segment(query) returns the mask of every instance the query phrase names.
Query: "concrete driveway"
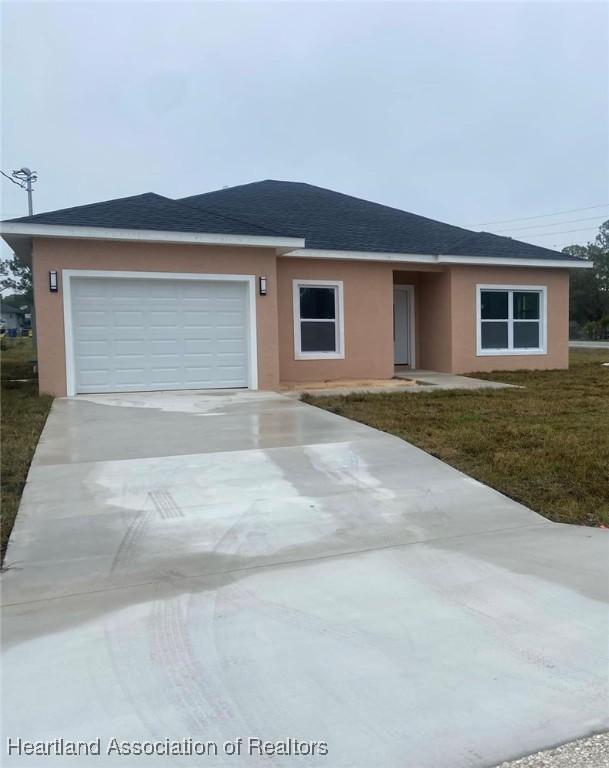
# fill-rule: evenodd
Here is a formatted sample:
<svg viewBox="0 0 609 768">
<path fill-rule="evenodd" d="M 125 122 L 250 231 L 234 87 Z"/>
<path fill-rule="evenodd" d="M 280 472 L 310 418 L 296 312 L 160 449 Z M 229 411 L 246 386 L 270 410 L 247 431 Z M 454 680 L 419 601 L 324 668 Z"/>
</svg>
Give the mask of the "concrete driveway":
<svg viewBox="0 0 609 768">
<path fill-rule="evenodd" d="M 607 728 L 609 532 L 554 524 L 396 438 L 274 393 L 176 393 L 90 396 L 55 401 L 32 466 L 3 573 L 4 739 L 101 741 L 102 757 L 37 758 L 2 755 L 2 765 L 245 765 L 410 768 L 485 766 Z M 217 743 L 219 755 L 147 758 L 104 755 L 111 738 L 130 741 L 200 740 Z M 260 757 L 243 746 L 241 757 L 222 755 L 223 743 L 251 737 L 271 741 L 327 742 L 329 755 Z"/>
</svg>

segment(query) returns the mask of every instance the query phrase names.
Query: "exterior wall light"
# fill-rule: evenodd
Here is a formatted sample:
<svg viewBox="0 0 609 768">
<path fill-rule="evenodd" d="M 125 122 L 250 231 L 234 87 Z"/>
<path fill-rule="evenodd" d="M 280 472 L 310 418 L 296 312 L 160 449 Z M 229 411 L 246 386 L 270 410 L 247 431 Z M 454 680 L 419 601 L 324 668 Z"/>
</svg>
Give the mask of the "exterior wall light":
<svg viewBox="0 0 609 768">
<path fill-rule="evenodd" d="M 259 279 L 259 293 L 262 297 L 267 295 L 267 277 L 265 276 L 260 276 Z"/>
<path fill-rule="evenodd" d="M 49 288 L 50 292 L 58 292 L 58 283 L 57 270 L 49 270 Z"/>
</svg>

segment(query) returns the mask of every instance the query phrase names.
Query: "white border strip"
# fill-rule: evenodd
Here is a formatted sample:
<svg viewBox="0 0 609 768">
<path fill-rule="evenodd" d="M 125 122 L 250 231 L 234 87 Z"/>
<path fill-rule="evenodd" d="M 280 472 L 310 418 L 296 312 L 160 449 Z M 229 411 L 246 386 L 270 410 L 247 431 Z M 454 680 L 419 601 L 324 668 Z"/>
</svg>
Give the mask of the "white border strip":
<svg viewBox="0 0 609 768">
<path fill-rule="evenodd" d="M 376 252 L 309 249 L 304 248 L 291 251 L 282 255 L 282 257 L 314 259 L 353 260 L 394 262 L 404 262 L 437 263 L 437 257 L 433 255 L 421 254 L 410 254 L 394 253 Z"/>
<path fill-rule="evenodd" d="M 540 356 L 547 355 L 547 286 L 489 284 L 476 284 L 476 357 L 489 356 L 518 356 L 535 355 Z M 511 291 L 537 291 L 540 295 L 541 348 L 510 349 L 483 349 L 481 345 L 481 292 L 484 290 Z M 513 307 L 508 306 L 508 320 L 512 319 Z"/>
<path fill-rule="evenodd" d="M 486 257 L 452 256 L 448 255 L 438 255 L 438 263 L 445 264 L 465 264 L 470 265 L 474 264 L 479 265 L 544 267 L 578 268 L 590 269 L 594 266 L 591 261 L 577 260 L 518 258 Z"/>
<path fill-rule="evenodd" d="M 481 257 L 417 254 L 356 251 L 350 251 L 311 249 L 295 249 L 281 255 L 281 257 L 363 261 L 371 261 L 405 263 L 418 263 L 442 265 L 454 264 L 475 265 L 490 265 L 516 267 L 544 267 L 548 268 L 589 269 L 593 268 L 592 262 L 579 260 L 543 259 L 488 257 Z"/>
<path fill-rule="evenodd" d="M 132 241 L 177 243 L 256 247 L 304 247 L 305 243 L 304 239 L 278 236 L 239 235 L 204 233 L 195 233 L 98 227 L 49 225 L 5 222 L 0 225 L 0 235 L 19 235 L 33 237 L 38 237 Z"/>
<path fill-rule="evenodd" d="M 152 279 L 220 281 L 224 282 L 231 281 L 243 282 L 248 285 L 249 324 L 248 333 L 249 338 L 248 349 L 248 389 L 258 390 L 257 330 L 256 309 L 256 275 L 250 275 L 185 273 L 89 270 L 64 270 L 62 272 L 62 284 L 65 357 L 66 381 L 66 395 L 72 398 L 76 393 L 75 357 L 72 323 L 71 286 L 71 279 L 76 278 Z"/>
</svg>

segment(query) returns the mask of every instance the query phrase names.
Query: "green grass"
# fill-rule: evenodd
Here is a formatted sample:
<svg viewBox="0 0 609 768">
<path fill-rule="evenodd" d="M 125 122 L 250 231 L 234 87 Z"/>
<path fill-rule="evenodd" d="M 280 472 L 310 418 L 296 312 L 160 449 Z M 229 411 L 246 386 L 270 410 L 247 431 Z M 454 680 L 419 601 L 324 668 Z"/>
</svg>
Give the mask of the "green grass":
<svg viewBox="0 0 609 768">
<path fill-rule="evenodd" d="M 588 525 L 609 525 L 609 368 L 600 365 L 609 361 L 609 351 L 573 349 L 570 370 L 499 372 L 474 376 L 519 385 L 526 389 L 463 391 L 441 391 L 430 393 L 397 393 L 339 396 L 305 396 L 306 402 L 398 436 L 555 521 Z"/>
<path fill-rule="evenodd" d="M 24 338 L 3 341 L 1 355 L 1 451 L 1 516 L 0 523 L 1 545 L 1 557 L 3 558 L 16 515 L 32 457 L 51 405 L 52 396 L 38 396 L 38 383 L 33 377 L 31 360 L 34 356 L 31 339 Z M 14 383 L 12 379 L 33 379 L 25 383 Z"/>
</svg>

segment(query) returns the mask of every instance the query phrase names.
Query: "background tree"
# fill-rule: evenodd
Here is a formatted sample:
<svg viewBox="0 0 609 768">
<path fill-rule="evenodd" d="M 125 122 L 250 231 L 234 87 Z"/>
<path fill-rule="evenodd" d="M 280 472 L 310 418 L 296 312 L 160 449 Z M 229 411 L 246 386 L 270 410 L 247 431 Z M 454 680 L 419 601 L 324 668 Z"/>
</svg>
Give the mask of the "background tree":
<svg viewBox="0 0 609 768">
<path fill-rule="evenodd" d="M 564 253 L 591 261 L 594 267 L 589 270 L 572 270 L 570 278 L 570 318 L 576 330 L 583 331 L 592 338 L 601 338 L 609 334 L 609 219 L 601 224 L 598 235 L 585 246 L 573 245 L 563 248 Z"/>
<path fill-rule="evenodd" d="M 0 261 L 0 284 L 3 294 L 7 291 L 11 291 L 10 303 L 19 306 L 26 305 L 31 309 L 33 302 L 33 292 L 31 268 L 20 262 L 14 253 L 10 258 L 4 259 Z M 8 302 L 8 296 L 4 296 Z"/>
</svg>

